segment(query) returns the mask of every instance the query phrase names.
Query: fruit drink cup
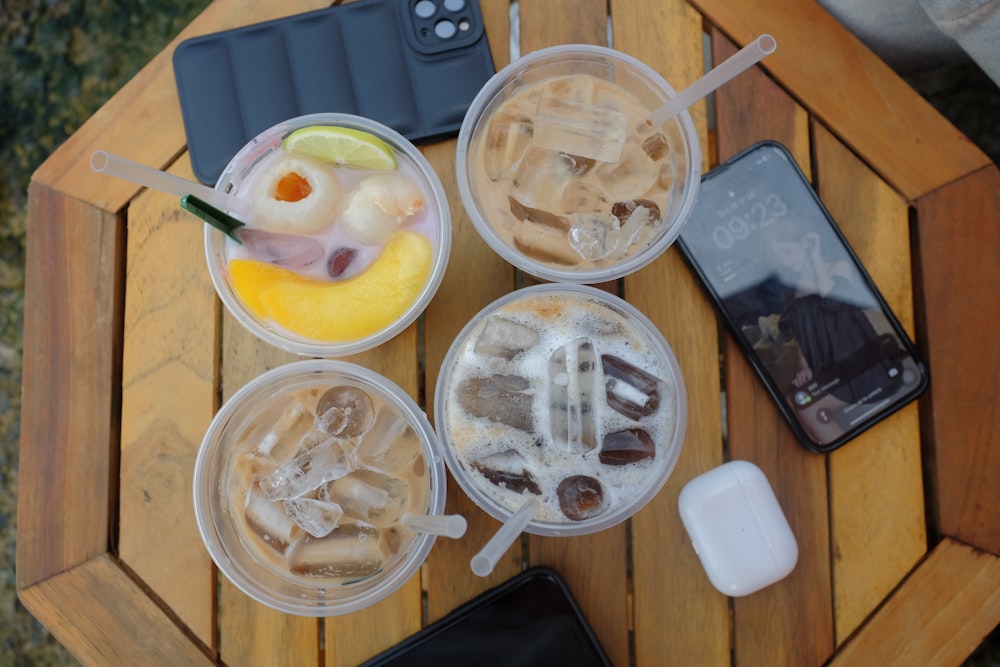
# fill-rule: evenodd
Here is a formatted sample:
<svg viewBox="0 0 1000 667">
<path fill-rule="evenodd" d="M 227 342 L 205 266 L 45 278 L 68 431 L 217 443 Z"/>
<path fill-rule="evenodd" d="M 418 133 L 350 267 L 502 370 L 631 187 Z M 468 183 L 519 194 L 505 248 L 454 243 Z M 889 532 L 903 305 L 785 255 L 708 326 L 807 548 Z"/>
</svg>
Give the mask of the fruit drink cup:
<svg viewBox="0 0 1000 667">
<path fill-rule="evenodd" d="M 577 535 L 595 532 L 621 522 L 643 507 L 663 485 L 679 457 L 686 425 L 686 395 L 681 373 L 669 345 L 646 317 L 627 302 L 589 286 L 547 284 L 525 288 L 502 297 L 473 317 L 454 341 L 442 365 L 435 394 L 435 419 L 446 464 L 465 492 L 488 514 L 504 522 L 529 498 L 538 498 L 539 506 L 526 532 L 544 535 Z"/>
<path fill-rule="evenodd" d="M 243 245 L 206 226 L 205 245 L 210 274 L 219 296 L 236 319 L 262 340 L 297 354 L 322 357 L 341 356 L 370 349 L 397 335 L 417 318 L 429 302 L 443 278 L 450 250 L 451 230 L 447 199 L 437 176 L 422 154 L 398 133 L 374 121 L 346 114 L 316 114 L 288 120 L 263 132 L 238 152 L 223 172 L 215 188 L 247 200 L 251 209 L 245 226 L 236 231 Z"/>
<path fill-rule="evenodd" d="M 222 573 L 251 598 L 283 612 L 307 616 L 331 616 L 355 611 L 386 597 L 405 583 L 424 561 L 436 538 L 411 531 L 402 524 L 404 514 L 442 514 L 445 501 L 445 470 L 435 450 L 436 437 L 426 417 L 404 391 L 380 375 L 356 365 L 330 360 L 304 360 L 273 369 L 245 385 L 222 407 L 210 425 L 197 456 L 193 482 L 196 519 L 208 551 Z"/>
<path fill-rule="evenodd" d="M 652 262 L 675 240 L 697 197 L 702 159 L 698 138 L 687 110 L 660 127 L 651 127 L 644 119 L 676 94 L 663 78 L 642 62 L 613 49 L 584 45 L 565 45 L 538 50 L 513 62 L 492 77 L 471 104 L 459 133 L 456 166 L 462 202 L 478 232 L 496 252 L 523 271 L 547 280 L 574 283 L 595 283 L 619 278 Z"/>
</svg>

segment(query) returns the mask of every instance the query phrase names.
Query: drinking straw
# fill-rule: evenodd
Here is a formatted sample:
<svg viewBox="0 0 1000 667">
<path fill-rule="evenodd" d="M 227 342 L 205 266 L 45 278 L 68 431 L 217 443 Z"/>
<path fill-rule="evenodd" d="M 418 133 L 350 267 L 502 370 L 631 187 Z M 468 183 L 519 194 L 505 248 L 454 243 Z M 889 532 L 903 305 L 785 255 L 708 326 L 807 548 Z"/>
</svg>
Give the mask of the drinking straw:
<svg viewBox="0 0 1000 667">
<path fill-rule="evenodd" d="M 508 549 L 534 516 L 538 501 L 534 498 L 530 498 L 508 519 L 480 551 L 472 558 L 470 563 L 473 573 L 481 577 L 489 575 L 501 557 Z"/>
<path fill-rule="evenodd" d="M 94 171 L 114 176 L 118 178 L 163 192 L 180 196 L 191 194 L 212 205 L 244 216 L 248 211 L 246 204 L 235 197 L 218 191 L 206 186 L 107 152 L 103 150 L 96 150 L 92 156 L 89 164 Z"/>
<path fill-rule="evenodd" d="M 207 223 L 225 234 L 239 244 L 243 246 L 243 241 L 236 232 L 246 224 L 191 194 L 182 196 L 181 203 L 182 208 L 192 213 Z"/>
<path fill-rule="evenodd" d="M 763 34 L 672 98 L 665 104 L 650 115 L 647 121 L 650 126 L 658 127 L 679 113 L 754 65 L 766 56 L 774 52 L 776 48 L 776 41 L 770 34 Z"/>
<path fill-rule="evenodd" d="M 461 537 L 466 533 L 467 521 L 462 515 L 421 515 L 405 514 L 402 518 L 403 525 L 411 530 L 422 532 L 434 535 L 448 537 L 456 539 Z"/>
</svg>

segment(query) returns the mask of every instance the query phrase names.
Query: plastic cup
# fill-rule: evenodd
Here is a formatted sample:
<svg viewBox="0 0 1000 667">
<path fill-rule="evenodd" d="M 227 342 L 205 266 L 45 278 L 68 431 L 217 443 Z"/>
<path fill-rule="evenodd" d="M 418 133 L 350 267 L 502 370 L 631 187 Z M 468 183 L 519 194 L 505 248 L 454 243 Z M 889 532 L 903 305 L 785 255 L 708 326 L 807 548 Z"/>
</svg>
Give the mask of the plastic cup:
<svg viewBox="0 0 1000 667">
<path fill-rule="evenodd" d="M 236 320 L 263 341 L 300 355 L 314 357 L 339 357 L 370 349 L 398 335 L 424 311 L 443 279 L 451 246 L 450 212 L 446 195 L 435 171 L 415 146 L 394 130 L 372 120 L 347 114 L 323 113 L 298 117 L 281 123 L 261 133 L 236 154 L 220 176 L 216 189 L 242 199 L 251 197 L 254 170 L 266 166 L 269 157 L 282 150 L 282 140 L 296 129 L 320 125 L 343 127 L 375 134 L 393 149 L 400 170 L 415 181 L 425 197 L 422 210 L 404 221 L 398 230 L 414 232 L 429 239 L 432 251 L 430 272 L 416 297 L 396 315 L 374 331 L 356 336 L 349 334 L 333 339 L 297 333 L 279 325 L 265 312 L 250 307 L 237 293 L 229 266 L 230 260 L 243 257 L 247 250 L 214 229 L 206 227 L 205 248 L 210 275 L 219 297 Z M 337 249 L 348 248 L 356 253 L 352 262 L 359 262 L 358 266 L 377 261 L 381 244 L 358 241 L 345 232 L 339 219 L 320 239 L 325 256 L 307 272 L 311 279 L 328 280 L 329 275 L 322 275 Z M 321 322 L 334 321 L 345 314 L 383 302 L 378 289 L 359 291 L 365 298 L 323 299 L 323 308 L 304 302 L 300 310 L 313 313 Z M 341 191 L 332 206 L 330 217 L 339 216 L 360 178 L 387 173 L 379 170 L 367 170 L 336 166 Z M 353 277 L 349 266 L 342 282 L 365 280 L 365 272 Z M 246 221 L 249 228 L 256 226 L 252 207 Z"/>
<path fill-rule="evenodd" d="M 464 207 L 478 232 L 490 247 L 517 268 L 545 280 L 583 284 L 614 280 L 648 265 L 675 241 L 694 204 L 700 184 L 701 148 L 690 114 L 685 110 L 657 128 L 647 124 L 648 115 L 675 97 L 675 91 L 658 73 L 638 60 L 613 49 L 587 45 L 564 45 L 538 50 L 516 60 L 494 75 L 474 98 L 462 124 L 457 143 L 457 180 Z M 584 139 L 574 121 L 585 118 Z"/>
<path fill-rule="evenodd" d="M 685 432 L 687 407 L 684 380 L 668 342 L 642 313 L 622 299 L 589 286 L 546 284 L 524 288 L 498 299 L 474 316 L 456 337 L 444 360 L 435 391 L 435 421 L 446 465 L 465 493 L 487 513 L 505 524 L 531 497 L 539 503 L 524 530 L 537 535 L 568 536 L 597 532 L 626 520 L 652 499 L 672 472 L 680 453 Z M 562 507 L 565 498 L 582 500 L 579 506 Z"/>
<path fill-rule="evenodd" d="M 435 541 L 435 535 L 405 527 L 405 515 L 441 515 L 445 507 L 446 481 L 444 465 L 436 449 L 436 436 L 424 413 L 403 390 L 385 378 L 360 366 L 332 360 L 305 360 L 287 364 L 260 375 L 236 392 L 217 413 L 204 437 L 195 464 L 193 488 L 196 521 L 206 548 L 221 572 L 238 588 L 260 603 L 289 614 L 320 617 L 344 614 L 369 606 L 393 593 L 419 569 Z M 337 528 L 324 537 L 315 538 L 306 531 L 320 532 L 310 522 L 305 529 L 288 519 L 283 489 L 278 465 L 309 449 L 313 463 L 308 474 L 334 478 L 305 493 L 303 503 L 336 502 L 343 508 Z M 313 410 L 329 388 L 344 386 L 359 389 L 371 398 L 372 420 L 347 424 L 338 436 L 318 436 Z M 379 506 L 358 507 L 343 498 L 367 497 L 357 480 L 394 490 L 388 496 L 397 499 Z M 348 452 L 344 460 L 356 461 L 347 474 L 328 452 Z M 266 492 L 280 497 L 275 501 L 265 496 Z M 335 557 L 351 552 L 349 559 Z"/>
</svg>

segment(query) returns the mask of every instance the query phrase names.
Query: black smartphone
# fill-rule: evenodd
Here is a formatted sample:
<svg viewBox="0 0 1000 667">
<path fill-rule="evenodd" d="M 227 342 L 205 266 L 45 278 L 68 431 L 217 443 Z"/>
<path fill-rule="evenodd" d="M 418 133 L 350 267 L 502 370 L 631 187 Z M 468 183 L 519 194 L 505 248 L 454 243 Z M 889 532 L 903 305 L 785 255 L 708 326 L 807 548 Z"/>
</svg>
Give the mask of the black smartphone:
<svg viewBox="0 0 1000 667">
<path fill-rule="evenodd" d="M 279 122 L 301 115 L 324 112 L 352 113 L 381 122 L 415 143 L 456 135 L 470 102 L 495 70 L 477 0 L 358 0 L 328 8 L 189 39 L 178 45 L 173 56 L 175 77 L 193 171 L 203 183 L 214 184 L 231 157 L 255 135 Z"/>
<path fill-rule="evenodd" d="M 576 667 L 610 667 L 611 663 L 563 579 L 554 569 L 536 565 L 478 596 L 395 646 L 364 663 L 361 667 L 424 667 L 428 665 L 474 665 L 478 667 L 549 667 L 553 665 L 572 665 Z"/>
<path fill-rule="evenodd" d="M 678 240 L 681 250 L 800 441 L 812 451 L 830 452 L 918 396 L 928 384 L 927 372 L 913 345 L 788 150 L 778 142 L 766 141 L 753 145 L 704 176 L 696 205 Z"/>
</svg>

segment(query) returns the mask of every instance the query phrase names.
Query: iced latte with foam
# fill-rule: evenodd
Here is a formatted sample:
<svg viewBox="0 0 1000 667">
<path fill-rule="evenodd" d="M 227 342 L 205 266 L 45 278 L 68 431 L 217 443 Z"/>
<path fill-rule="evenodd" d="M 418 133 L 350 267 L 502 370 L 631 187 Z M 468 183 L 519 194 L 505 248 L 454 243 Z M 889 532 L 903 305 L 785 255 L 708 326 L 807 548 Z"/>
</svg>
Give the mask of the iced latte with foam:
<svg viewBox="0 0 1000 667">
<path fill-rule="evenodd" d="M 647 502 L 666 480 L 680 452 L 687 412 L 683 381 L 670 348 L 650 322 L 627 302 L 587 286 L 543 285 L 526 288 L 502 298 L 475 317 L 454 342 L 442 368 L 435 400 L 436 417 L 449 467 L 464 490 L 488 513 L 502 520 L 514 513 L 529 497 L 537 498 L 540 506 L 527 531 L 540 534 L 567 535 L 594 532 L 624 520 Z"/>
</svg>

